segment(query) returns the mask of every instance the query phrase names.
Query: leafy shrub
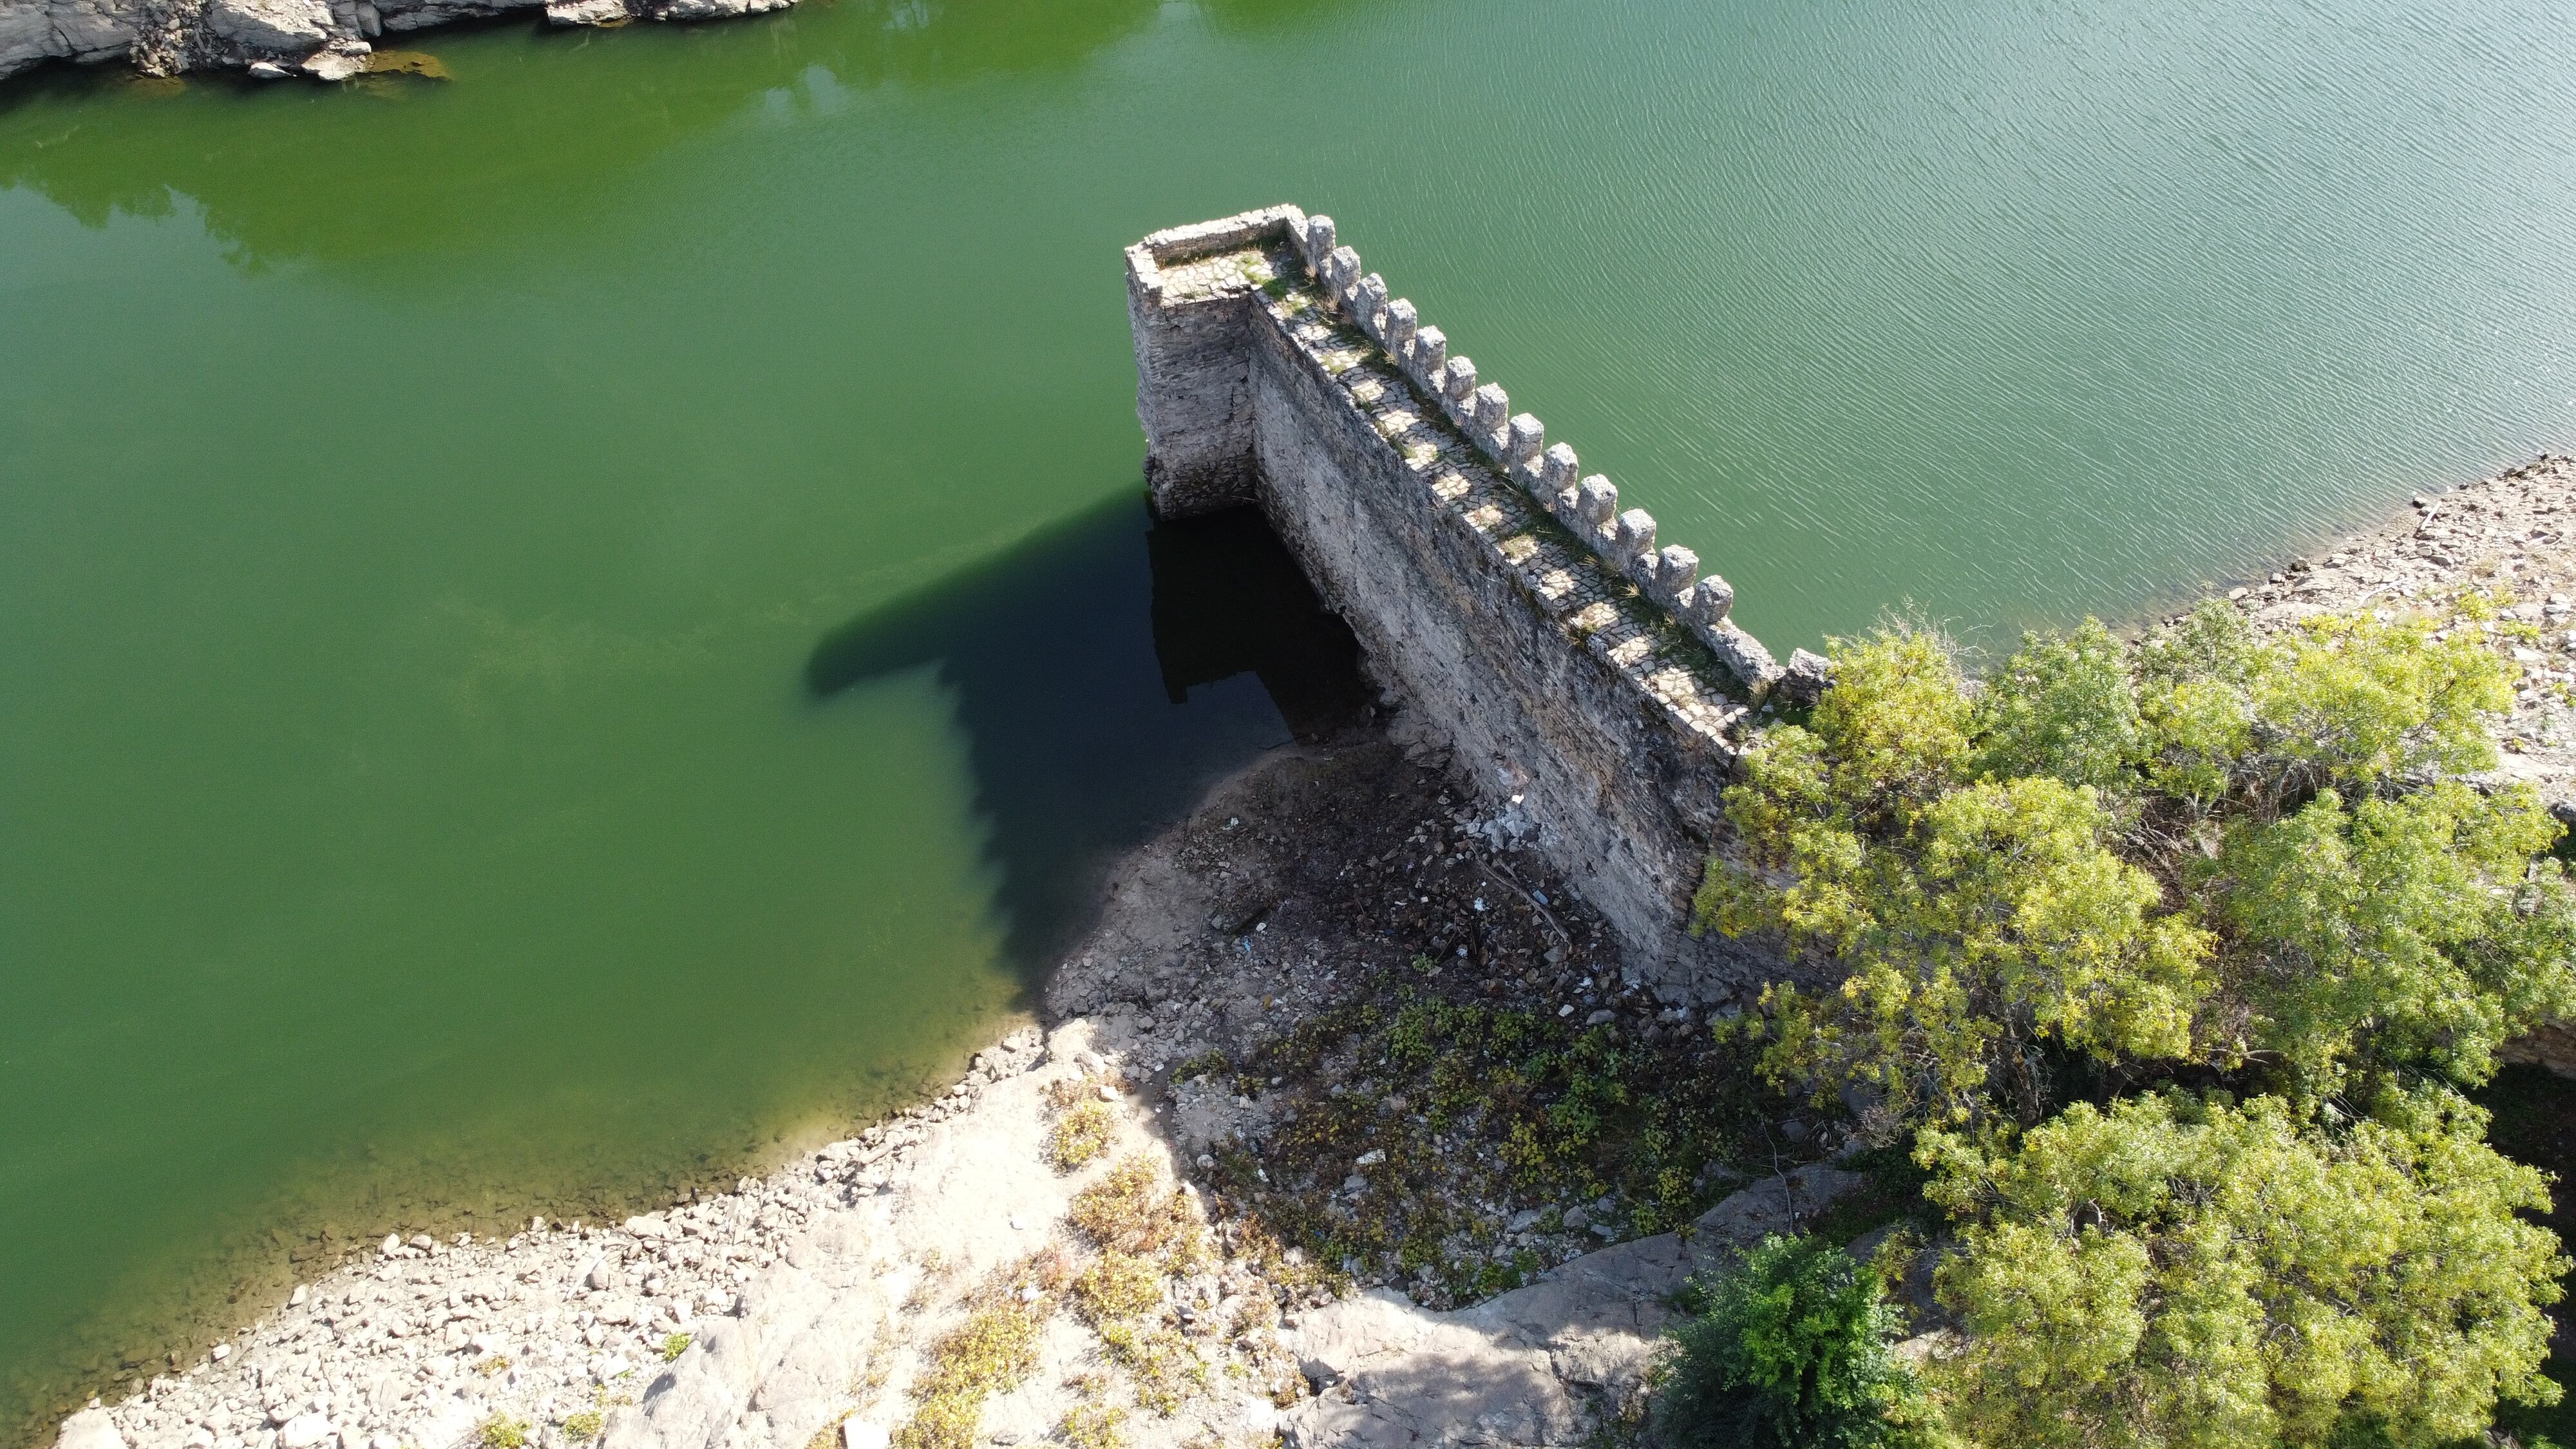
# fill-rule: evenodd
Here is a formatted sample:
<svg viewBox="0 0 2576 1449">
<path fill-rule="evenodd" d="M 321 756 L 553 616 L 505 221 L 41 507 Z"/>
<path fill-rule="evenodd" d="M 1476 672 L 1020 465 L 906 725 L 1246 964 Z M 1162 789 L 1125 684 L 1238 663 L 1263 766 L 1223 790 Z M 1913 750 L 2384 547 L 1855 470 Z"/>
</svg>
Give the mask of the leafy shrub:
<svg viewBox="0 0 2576 1449">
<path fill-rule="evenodd" d="M 2576 901 L 2549 849 L 2560 830 L 2527 790 L 2482 796 L 2440 777 L 2494 763 L 2486 723 L 2510 702 L 2512 669 L 2481 634 L 2486 603 L 2472 598 L 2443 619 L 2328 618 L 2264 643 L 2224 604 L 2127 648 L 2093 622 L 2066 638 L 2031 636 L 1973 698 L 1942 638 L 1901 628 L 1838 646 L 1838 679 L 1805 723 L 1767 731 L 1727 799 L 1742 858 L 1713 857 L 1694 912 L 1702 929 L 1776 933 L 1794 953 L 1829 956 L 1848 972 L 1840 992 L 1772 987 L 1758 1021 L 1768 1073 L 1827 1098 L 1854 1084 L 1878 1104 L 1872 1130 L 1883 1141 L 1910 1125 L 2034 1125 L 2065 1096 L 2046 1076 L 2052 1058 L 2139 1080 L 2190 1069 L 2253 1073 L 2307 1105 L 2400 1078 L 2473 1085 L 2491 1075 L 2500 1042 L 2576 1005 Z"/>
<path fill-rule="evenodd" d="M 892 1436 L 903 1449 L 973 1449 L 985 1397 L 1018 1386 L 1037 1366 L 1040 1319 L 1015 1302 L 982 1306 L 932 1346 L 927 1367 L 915 1390 L 917 1404 L 913 1417 Z"/>
<path fill-rule="evenodd" d="M 566 1438 L 574 1442 L 585 1442 L 597 1438 L 604 1428 L 604 1415 L 596 1409 L 579 1411 L 567 1416 L 563 1422 L 563 1433 Z"/>
<path fill-rule="evenodd" d="M 1655 1419 L 1660 1438 L 1677 1449 L 1871 1449 L 1916 1442 L 1920 1394 L 1910 1374 L 1889 1350 L 1899 1322 L 1875 1275 L 1860 1270 L 1846 1253 L 1816 1238 L 1771 1236 L 1749 1252 L 1740 1265 L 1706 1288 L 1707 1308 L 1667 1331 L 1674 1347 L 1660 1367 Z"/>
<path fill-rule="evenodd" d="M 1073 1449 L 1125 1449 L 1124 1411 L 1111 1405 L 1080 1403 L 1066 1415 L 1059 1428 L 1060 1437 Z"/>
<path fill-rule="evenodd" d="M 1165 1188 L 1153 1162 L 1140 1154 L 1121 1160 L 1100 1180 L 1075 1195 L 1068 1214 L 1073 1224 L 1102 1247 L 1126 1254 L 1160 1256 L 1170 1272 L 1189 1272 L 1206 1254 L 1204 1230 L 1181 1193 Z"/>
<path fill-rule="evenodd" d="M 2306 1124 L 2284 1101 L 2145 1095 L 2101 1111 L 2079 1102 L 2005 1152 L 1982 1152 L 1962 1138 L 1931 1134 L 1924 1150 L 1944 1171 L 1928 1192 L 1962 1219 L 1960 1249 L 1938 1272 L 1938 1291 L 1969 1335 L 1963 1352 L 1931 1368 L 1956 1424 L 1980 1443 L 2050 1447 L 2148 1443 L 2180 1449 L 2367 1443 L 2425 1449 L 2478 1437 L 2501 1395 L 2526 1403 L 2555 1402 L 2559 1387 L 2540 1374 L 2552 1327 L 2539 1306 L 2556 1300 L 2566 1263 L 2549 1232 L 2515 1215 L 2548 1204 L 2540 1174 L 2506 1160 L 2478 1139 L 2484 1115 L 2451 1093 L 2383 1102 L 2382 1113 L 2332 1130 Z"/>
<path fill-rule="evenodd" d="M 687 1351 L 693 1340 L 692 1335 L 676 1332 L 667 1335 L 660 1348 L 660 1355 L 664 1362 L 674 1361 Z"/>
<path fill-rule="evenodd" d="M 1047 1142 L 1047 1156 L 1058 1171 L 1070 1172 L 1088 1164 L 1106 1150 L 1115 1123 L 1106 1103 L 1091 1101 L 1072 1106 L 1054 1125 Z"/>
<path fill-rule="evenodd" d="M 1958 1238 L 1936 1281 L 1966 1336 L 1925 1373 L 1945 1428 L 1981 1445 L 2436 1446 L 2481 1435 L 2499 1402 L 2556 1399 L 2540 1368 L 2564 1262 L 2550 1233 L 2516 1215 L 2546 1206 L 2540 1180 L 2484 1145 L 2484 1117 L 2456 1094 L 2491 1077 L 2503 1042 L 2576 1008 L 2576 895 L 2552 849 L 2562 832 L 2527 789 L 2472 790 L 2457 777 L 2496 763 L 2489 729 L 2513 697 L 2493 601 L 2472 594 L 2423 613 L 2319 618 L 2269 640 L 2220 603 L 2127 645 L 2093 622 L 2067 636 L 2029 636 L 1977 692 L 1967 686 L 1945 639 L 1900 627 L 1836 646 L 1838 678 L 1806 720 L 1768 729 L 1727 798 L 1741 854 L 1710 859 L 1694 921 L 1729 934 L 1763 933 L 1838 970 L 1839 990 L 1773 986 L 1740 1030 L 1774 1083 L 1856 1105 L 1866 1139 L 1914 1142 Z"/>
<path fill-rule="evenodd" d="M 1108 1249 L 1073 1279 L 1072 1294 L 1083 1315 L 1092 1322 L 1139 1317 L 1161 1303 L 1164 1276 L 1152 1260 Z"/>
<path fill-rule="evenodd" d="M 524 1449 L 529 1441 L 529 1423 L 497 1412 L 486 1419 L 474 1431 L 474 1442 L 481 1449 Z"/>
</svg>

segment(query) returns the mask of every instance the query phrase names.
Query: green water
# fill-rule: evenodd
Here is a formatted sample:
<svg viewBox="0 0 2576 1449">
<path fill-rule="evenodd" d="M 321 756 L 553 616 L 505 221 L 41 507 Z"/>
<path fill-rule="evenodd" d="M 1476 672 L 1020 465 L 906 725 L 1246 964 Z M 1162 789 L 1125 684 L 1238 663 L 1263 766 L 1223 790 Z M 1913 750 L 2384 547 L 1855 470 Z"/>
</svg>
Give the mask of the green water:
<svg viewBox="0 0 2576 1449">
<path fill-rule="evenodd" d="M 1097 860 L 1286 729 L 1248 675 L 1169 699 L 1156 658 L 1117 247 L 1149 229 L 1285 199 L 1324 211 L 1433 323 L 1740 587 L 1742 617 L 1782 651 L 1904 604 L 1977 633 L 2140 607 L 2576 434 L 2576 29 L 2552 2 L 2389 10 L 2323 6 L 1465 0 L 811 0 L 792 14 L 729 25 L 566 34 L 515 23 L 419 38 L 457 77 L 332 89 L 195 80 L 175 91 L 55 68 L 0 86 L 0 1285 L 0 1426 L 21 1426 L 267 1304 L 290 1259 L 399 1227 L 634 1203 L 734 1171 L 917 1089 L 1016 1004 L 1083 904 Z M 806 671 L 832 639 L 866 662 L 818 698 Z"/>
</svg>

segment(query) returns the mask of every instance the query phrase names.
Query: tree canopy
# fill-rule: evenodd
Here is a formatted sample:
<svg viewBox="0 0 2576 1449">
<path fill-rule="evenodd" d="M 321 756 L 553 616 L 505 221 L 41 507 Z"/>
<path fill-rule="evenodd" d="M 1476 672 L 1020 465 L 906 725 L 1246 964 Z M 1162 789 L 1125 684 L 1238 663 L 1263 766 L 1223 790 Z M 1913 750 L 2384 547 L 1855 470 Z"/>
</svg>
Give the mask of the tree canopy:
<svg viewBox="0 0 2576 1449">
<path fill-rule="evenodd" d="M 2038 1121 L 2056 1102 L 2050 1068 L 2073 1061 L 2133 1083 L 2189 1072 L 2254 1073 L 2258 1085 L 2312 1104 L 2394 1073 L 2471 1086 L 2491 1074 L 2500 1042 L 2576 1005 L 2576 898 L 2550 848 L 2560 829 L 2527 789 L 2475 792 L 2453 777 L 2495 763 L 2486 720 L 2509 702 L 2513 668 L 2482 635 L 2483 619 L 2326 618 L 2283 640 L 2261 641 L 2223 604 L 2130 646 L 2093 621 L 2066 637 L 2033 636 L 1976 690 L 1942 638 L 1925 630 L 1889 629 L 1837 649 L 1837 681 L 1805 722 L 1775 726 L 1749 753 L 1728 802 L 1741 853 L 1713 857 L 1696 905 L 1699 924 L 1733 934 L 1774 932 L 1794 957 L 1828 959 L 1844 978 L 1834 992 L 1775 986 L 1764 1000 L 1765 1066 L 1824 1095 L 1857 1084 L 1873 1101 L 1874 1128 Z"/>
<path fill-rule="evenodd" d="M 2528 789 L 2469 780 L 2497 762 L 2489 730 L 2516 680 L 2491 604 L 2473 595 L 2436 614 L 2331 616 L 2267 639 L 2220 603 L 2134 642 L 2091 622 L 2066 635 L 2036 635 L 1974 684 L 1938 633 L 1896 626 L 1835 646 L 1836 681 L 1809 713 L 1763 732 L 1727 799 L 1737 841 L 1711 860 L 1694 912 L 1701 928 L 1771 937 L 1824 988 L 1779 982 L 1739 1027 L 1774 1080 L 1852 1105 L 1863 1137 L 1914 1143 L 1952 1227 L 1936 1283 L 1961 1337 L 1927 1372 L 1950 1432 L 1989 1445 L 2441 1445 L 2483 1431 L 2498 1398 L 2555 1401 L 2541 1368 L 2565 1262 L 2552 1235 L 2516 1214 L 2548 1205 L 2544 1179 L 2484 1144 L 2485 1117 L 2458 1093 L 2487 1080 L 2506 1039 L 2576 1009 L 2576 894 L 2552 854 L 2561 830 Z"/>
<path fill-rule="evenodd" d="M 2558 1387 L 2540 1375 L 2564 1261 L 2551 1234 L 2514 1213 L 2548 1203 L 2539 1173 L 2508 1161 L 2480 1140 L 2484 1117 L 2457 1097 L 2437 1091 L 2332 1129 L 2306 1121 L 2282 1099 L 2152 1094 L 2116 1101 L 2107 1111 L 2079 1102 L 1998 1152 L 1956 1135 L 1930 1133 L 1925 1147 L 1942 1171 L 1926 1193 L 1958 1217 L 1960 1242 L 1938 1273 L 1939 1294 L 1964 1329 L 1964 1347 L 1938 1374 L 1958 1420 L 1988 1444 L 2226 1449 L 2375 1442 L 2428 1449 L 2481 1434 L 2499 1395 L 2554 1402 Z"/>
</svg>

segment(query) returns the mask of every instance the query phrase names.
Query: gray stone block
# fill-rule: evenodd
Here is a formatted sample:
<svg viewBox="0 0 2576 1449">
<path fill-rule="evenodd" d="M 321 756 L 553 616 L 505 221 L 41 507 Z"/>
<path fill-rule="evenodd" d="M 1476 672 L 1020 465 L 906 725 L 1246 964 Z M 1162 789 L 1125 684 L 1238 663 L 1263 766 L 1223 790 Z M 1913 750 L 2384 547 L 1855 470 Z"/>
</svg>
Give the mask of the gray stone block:
<svg viewBox="0 0 2576 1449">
<path fill-rule="evenodd" d="M 1477 387 L 1473 393 L 1471 417 L 1474 431 L 1482 437 L 1489 437 L 1502 431 L 1509 417 L 1509 400 L 1506 391 L 1497 384 L 1486 383 Z"/>
<path fill-rule="evenodd" d="M 1793 652 L 1779 682 L 1780 695 L 1791 703 L 1807 706 L 1817 704 L 1832 684 L 1835 670 L 1832 661 L 1802 648 L 1796 648 Z"/>
<path fill-rule="evenodd" d="M 1560 442 L 1548 446 L 1543 454 L 1541 466 L 1541 481 L 1544 491 L 1552 496 L 1578 484 L 1579 462 L 1575 451 L 1567 444 Z"/>
<path fill-rule="evenodd" d="M 1632 574 L 1636 572 L 1635 561 L 1654 552 L 1657 527 L 1656 521 L 1650 513 L 1640 508 L 1633 508 L 1618 514 L 1614 526 L 1615 561 Z"/>
<path fill-rule="evenodd" d="M 1477 389 L 1477 369 L 1472 359 L 1464 356 L 1449 358 L 1444 368 L 1442 392 L 1456 410 L 1463 411 L 1469 409 L 1473 395 Z"/>
<path fill-rule="evenodd" d="M 1328 300 L 1338 310 L 1347 310 L 1348 290 L 1356 284 L 1361 274 L 1359 257 L 1355 250 L 1347 246 L 1338 246 L 1328 255 L 1325 279 Z"/>
<path fill-rule="evenodd" d="M 1386 304 L 1382 341 L 1390 354 L 1400 360 L 1406 357 L 1409 345 L 1417 333 L 1418 317 L 1415 307 L 1409 300 L 1397 299 Z"/>
<path fill-rule="evenodd" d="M 1353 313 L 1354 318 L 1369 336 L 1383 340 L 1384 313 L 1389 301 L 1389 290 L 1381 275 L 1370 273 L 1357 284 Z"/>
<path fill-rule="evenodd" d="M 1523 413 L 1509 418 L 1504 430 L 1506 434 L 1504 460 L 1510 467 L 1534 466 L 1544 447 L 1544 426 L 1534 415 Z"/>
<path fill-rule="evenodd" d="M 1407 360 L 1411 375 L 1428 390 L 1437 393 L 1445 392 L 1445 370 L 1447 363 L 1447 340 L 1443 331 L 1435 326 L 1423 326 L 1416 332 Z"/>
<path fill-rule="evenodd" d="M 1310 270 L 1320 275 L 1325 261 L 1337 245 L 1335 222 L 1328 216 L 1314 216 L 1307 219 L 1303 241 L 1303 255 Z"/>
<path fill-rule="evenodd" d="M 1722 576 L 1712 573 L 1701 579 L 1688 595 L 1681 600 L 1684 615 L 1692 622 L 1712 627 L 1725 622 L 1731 610 L 1734 594 L 1732 587 Z"/>
<path fill-rule="evenodd" d="M 1657 587 L 1668 596 L 1677 598 L 1694 586 L 1698 575 L 1699 559 L 1694 551 L 1682 545 L 1667 545 L 1658 552 L 1655 579 Z"/>
<path fill-rule="evenodd" d="M 1765 647 L 1753 636 L 1730 621 L 1717 624 L 1702 636 L 1720 660 L 1759 697 L 1768 693 L 1783 672 Z"/>
<path fill-rule="evenodd" d="M 1583 521 L 1595 529 L 1607 528 L 1618 511 L 1618 489 L 1605 475 L 1593 475 L 1580 483 L 1577 490 L 1579 514 Z"/>
</svg>

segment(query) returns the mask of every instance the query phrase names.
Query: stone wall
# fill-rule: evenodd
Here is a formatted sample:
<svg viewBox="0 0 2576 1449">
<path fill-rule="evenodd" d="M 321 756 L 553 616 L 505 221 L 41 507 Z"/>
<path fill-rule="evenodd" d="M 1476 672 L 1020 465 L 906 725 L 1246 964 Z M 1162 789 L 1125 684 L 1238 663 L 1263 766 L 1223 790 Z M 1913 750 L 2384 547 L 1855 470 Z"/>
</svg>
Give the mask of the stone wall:
<svg viewBox="0 0 2576 1449">
<path fill-rule="evenodd" d="M 1153 505 L 1165 517 L 1256 503 L 1366 648 L 1377 671 L 1450 734 L 1476 787 L 1624 936 L 1637 968 L 1672 996 L 1713 997 L 1777 972 L 1730 943 L 1687 936 L 1687 904 L 1716 831 L 1738 731 L 1775 688 L 1817 689 L 1822 662 L 1801 653 L 1786 670 L 1728 616 L 1734 591 L 1687 547 L 1659 543 L 1651 514 L 1619 507 L 1618 492 L 1506 396 L 1337 240 L 1331 220 L 1280 207 L 1157 234 L 1128 249 L 1129 285 Z"/>
</svg>

